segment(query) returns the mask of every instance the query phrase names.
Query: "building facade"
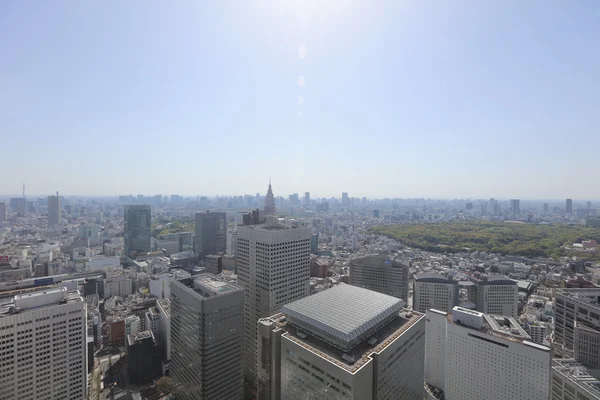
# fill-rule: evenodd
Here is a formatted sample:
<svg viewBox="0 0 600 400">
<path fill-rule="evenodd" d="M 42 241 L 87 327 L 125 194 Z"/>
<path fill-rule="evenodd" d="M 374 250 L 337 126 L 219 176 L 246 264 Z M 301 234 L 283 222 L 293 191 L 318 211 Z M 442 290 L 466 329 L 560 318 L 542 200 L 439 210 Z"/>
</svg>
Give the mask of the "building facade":
<svg viewBox="0 0 600 400">
<path fill-rule="evenodd" d="M 265 318 L 278 312 L 281 306 L 309 295 L 310 291 L 310 243 L 311 229 L 307 227 L 279 224 L 275 217 L 269 215 L 265 225 L 238 226 L 237 262 L 238 281 L 244 288 L 244 364 L 245 384 L 251 391 L 255 389 L 256 383 L 257 348 L 257 323 L 260 318 Z"/>
<path fill-rule="evenodd" d="M 283 399 L 298 400 L 311 398 L 330 399 L 379 400 L 421 400 L 423 396 L 423 370 L 425 331 L 424 315 L 403 309 L 403 300 L 351 285 L 341 284 L 334 288 L 288 304 L 281 309 L 281 313 L 259 321 L 258 400 L 278 400 Z"/>
<path fill-rule="evenodd" d="M 227 229 L 227 220 L 225 212 L 205 212 L 195 214 L 195 253 L 202 259 L 211 254 L 218 254 L 226 252 Z"/>
<path fill-rule="evenodd" d="M 86 305 L 78 291 L 69 291 L 64 287 L 14 296 L 12 302 L 3 304 L 0 310 L 0 334 L 2 341 L 3 350 L 0 354 L 0 399 L 52 399 L 61 400 L 74 399 L 83 400 L 87 399 L 87 337 L 86 326 L 87 314 Z"/>
<path fill-rule="evenodd" d="M 556 289 L 554 303 L 555 316 L 554 327 L 554 336 L 553 347 L 555 354 L 563 358 L 573 358 L 573 354 L 575 337 L 575 320 L 580 327 L 588 327 L 596 330 L 600 330 L 600 304 L 598 300 L 600 299 L 600 289 Z"/>
<path fill-rule="evenodd" d="M 350 284 L 396 297 L 400 298 L 406 302 L 408 301 L 409 273 L 409 263 L 397 257 L 391 256 L 385 252 L 378 254 L 372 254 L 352 259 L 349 263 L 350 274 L 349 279 Z"/>
<path fill-rule="evenodd" d="M 221 280 L 212 274 L 202 274 L 194 277 L 171 282 L 171 365 L 170 369 L 176 398 L 180 400 L 202 400 L 241 399 L 243 395 L 242 349 L 243 345 L 243 292 L 241 288 Z"/>
<path fill-rule="evenodd" d="M 551 352 L 549 348 L 531 342 L 529 336 L 512 317 L 486 315 L 482 313 L 456 306 L 450 314 L 437 310 L 428 310 L 426 316 L 425 383 L 443 391 L 446 400 L 479 399 L 502 400 L 500 399 L 516 399 L 547 400 L 549 395 Z"/>
<path fill-rule="evenodd" d="M 48 226 L 56 226 L 61 224 L 62 218 L 62 212 L 61 199 L 58 193 L 54 196 L 48 196 Z"/>
<path fill-rule="evenodd" d="M 150 252 L 152 251 L 151 232 L 151 205 L 124 205 L 124 252 L 127 257 L 132 257 Z"/>
<path fill-rule="evenodd" d="M 0 202 L 0 223 L 7 221 L 8 213 L 7 207 L 5 202 Z"/>
<path fill-rule="evenodd" d="M 600 381 L 596 378 L 590 375 L 585 367 L 573 359 L 554 359 L 552 367 L 551 400 L 600 400 Z"/>
<path fill-rule="evenodd" d="M 495 275 L 491 275 L 485 277 L 479 281 L 476 287 L 476 300 L 475 302 L 477 311 L 487 314 L 509 316 L 514 318 L 518 318 L 518 308 L 519 304 L 518 287 L 516 282 L 503 276 Z"/>
<path fill-rule="evenodd" d="M 454 306 L 458 305 L 459 297 L 459 289 L 458 282 L 454 281 L 452 277 L 448 278 L 438 274 L 418 274 L 414 277 L 413 300 L 413 309 L 418 312 L 425 313 L 432 308 L 450 313 Z"/>
</svg>

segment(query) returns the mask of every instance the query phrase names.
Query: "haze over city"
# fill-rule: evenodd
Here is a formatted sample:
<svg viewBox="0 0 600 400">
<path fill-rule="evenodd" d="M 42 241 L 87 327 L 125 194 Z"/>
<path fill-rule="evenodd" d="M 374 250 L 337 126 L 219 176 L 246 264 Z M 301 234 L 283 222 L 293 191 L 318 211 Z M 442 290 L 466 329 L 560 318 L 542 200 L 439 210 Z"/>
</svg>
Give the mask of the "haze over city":
<svg viewBox="0 0 600 400">
<path fill-rule="evenodd" d="M 476 0 L 454 3 L 393 1 L 371 2 L 188 2 L 177 5 L 161 2 L 56 2 L 1 2 L 0 9 L 0 122 L 5 173 L 0 175 L 0 195 L 20 194 L 23 180 L 32 194 L 100 195 L 174 193 L 185 195 L 250 194 L 263 191 L 270 176 L 279 195 L 310 190 L 314 196 L 338 196 L 344 190 L 357 197 L 510 198 L 600 199 L 597 164 L 600 55 L 597 51 L 599 2 L 507 1 L 500 5 Z"/>
</svg>

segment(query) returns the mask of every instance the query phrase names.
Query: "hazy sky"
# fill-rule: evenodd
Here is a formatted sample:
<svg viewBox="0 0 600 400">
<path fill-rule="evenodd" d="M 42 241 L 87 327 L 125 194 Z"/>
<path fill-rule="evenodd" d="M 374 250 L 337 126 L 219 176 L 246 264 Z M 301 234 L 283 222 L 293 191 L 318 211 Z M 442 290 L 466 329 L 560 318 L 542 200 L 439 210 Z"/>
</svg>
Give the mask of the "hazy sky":
<svg viewBox="0 0 600 400">
<path fill-rule="evenodd" d="M 24 179 L 31 194 L 165 194 L 202 195 L 264 193 L 271 175 L 276 196 L 308 191 L 314 196 L 332 196 L 348 190 L 351 196 L 445 197 L 600 198 L 600 0 L 562 1 L 280 1 L 72 1 L 0 1 L 0 146 L 1 150 L 0 194 L 19 193 Z"/>
</svg>

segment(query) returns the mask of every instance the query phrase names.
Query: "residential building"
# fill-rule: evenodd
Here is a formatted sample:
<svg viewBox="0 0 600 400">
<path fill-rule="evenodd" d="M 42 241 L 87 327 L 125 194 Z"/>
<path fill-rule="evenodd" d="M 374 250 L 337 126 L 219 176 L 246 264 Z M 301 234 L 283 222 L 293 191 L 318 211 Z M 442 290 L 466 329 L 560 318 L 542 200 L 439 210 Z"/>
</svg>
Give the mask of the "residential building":
<svg viewBox="0 0 600 400">
<path fill-rule="evenodd" d="M 180 400 L 202 400 L 241 399 L 243 395 L 242 349 L 243 345 L 243 292 L 240 287 L 224 281 L 211 274 L 203 274 L 190 278 L 171 282 L 171 373 L 176 398 Z"/>
<path fill-rule="evenodd" d="M 545 400 L 549 397 L 551 354 L 550 348 L 533 343 L 528 335 L 513 317 L 490 315 L 456 306 L 451 314 L 433 309 L 427 311 L 426 319 L 425 372 L 425 383 L 442 391 L 445 399 L 451 400 L 474 399 L 498 400 L 511 399 Z"/>
<path fill-rule="evenodd" d="M 590 374 L 584 366 L 573 359 L 556 359 L 552 361 L 551 400 L 600 400 L 600 380 Z"/>
<path fill-rule="evenodd" d="M 585 326 L 596 330 L 600 330 L 600 289 L 572 289 L 562 288 L 555 291 L 554 307 L 555 313 L 553 347 L 555 354 L 563 358 L 573 358 L 573 354 L 575 333 L 575 320 L 580 327 Z"/>
<path fill-rule="evenodd" d="M 350 274 L 349 279 L 350 284 L 393 296 L 400 298 L 406 302 L 408 301 L 409 271 L 409 263 L 399 257 L 391 255 L 387 253 L 381 253 L 377 254 L 371 254 L 352 259 L 349 263 Z"/>
<path fill-rule="evenodd" d="M 328 399 L 382 400 L 423 400 L 425 319 L 423 314 L 404 309 L 402 299 L 343 283 L 338 286 L 282 306 L 281 313 L 260 320 L 258 324 L 259 335 L 258 400 L 301 399 L 315 398 Z"/>
<path fill-rule="evenodd" d="M 48 201 L 48 225 L 53 226 L 60 225 L 62 218 L 62 210 L 61 199 L 57 191 L 56 196 L 48 196 L 47 203 Z"/>
<path fill-rule="evenodd" d="M 195 213 L 195 253 L 202 259 L 211 254 L 223 254 L 226 250 L 227 228 L 227 220 L 225 212 L 207 212 Z"/>
<path fill-rule="evenodd" d="M 413 309 L 418 312 L 425 313 L 432 308 L 446 312 L 450 312 L 454 307 L 458 305 L 459 299 L 459 286 L 457 281 L 454 281 L 452 277 L 448 277 L 438 274 L 416 274 L 414 277 L 413 300 Z"/>
<path fill-rule="evenodd" d="M 142 255 L 151 251 L 151 205 L 124 205 L 124 252 L 127 257 L 134 257 L 138 255 Z"/>
<path fill-rule="evenodd" d="M 245 385 L 249 391 L 254 391 L 256 383 L 257 345 L 257 320 L 276 314 L 283 305 L 310 295 L 310 247 L 311 227 L 280 224 L 274 216 L 267 216 L 267 224 L 243 226 L 238 227 L 237 258 L 237 267 L 238 281 L 244 288 L 244 341 Z"/>
<path fill-rule="evenodd" d="M 69 291 L 63 287 L 16 295 L 11 302 L 5 303 L 0 307 L 0 329 L 3 349 L 0 357 L 0 399 L 87 399 L 87 335 L 86 328 L 87 312 L 86 305 L 78 291 Z"/>
</svg>

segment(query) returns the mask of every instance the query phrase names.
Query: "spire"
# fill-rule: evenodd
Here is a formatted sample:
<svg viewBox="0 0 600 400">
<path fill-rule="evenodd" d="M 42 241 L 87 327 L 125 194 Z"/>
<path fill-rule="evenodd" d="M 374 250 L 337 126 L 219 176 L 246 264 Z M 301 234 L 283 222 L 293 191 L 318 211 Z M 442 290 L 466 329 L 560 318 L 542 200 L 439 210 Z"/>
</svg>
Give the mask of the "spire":
<svg viewBox="0 0 600 400">
<path fill-rule="evenodd" d="M 269 178 L 269 184 L 267 193 L 265 198 L 265 202 L 264 211 L 265 215 L 271 215 L 275 214 L 275 202 L 271 184 L 271 178 Z"/>
</svg>

